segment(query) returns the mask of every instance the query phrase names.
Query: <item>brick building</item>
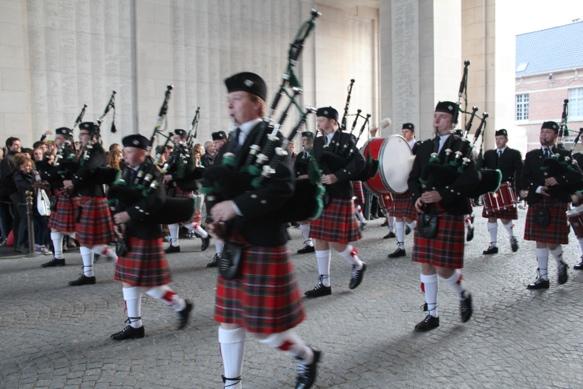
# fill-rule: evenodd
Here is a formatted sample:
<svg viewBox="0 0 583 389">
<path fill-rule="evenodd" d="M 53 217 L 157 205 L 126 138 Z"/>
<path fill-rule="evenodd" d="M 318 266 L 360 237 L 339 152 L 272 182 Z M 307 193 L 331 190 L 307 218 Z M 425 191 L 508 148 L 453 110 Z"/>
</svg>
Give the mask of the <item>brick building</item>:
<svg viewBox="0 0 583 389">
<path fill-rule="evenodd" d="M 560 122 L 564 99 L 569 99 L 568 120 L 569 136 L 564 140 L 567 148 L 583 125 L 583 42 L 580 38 L 583 34 L 583 21 L 578 21 L 570 24 L 517 35 L 516 44 L 516 127 L 525 129 L 527 140 L 527 151 L 539 146 L 538 137 L 540 126 L 543 121 L 550 120 Z"/>
</svg>

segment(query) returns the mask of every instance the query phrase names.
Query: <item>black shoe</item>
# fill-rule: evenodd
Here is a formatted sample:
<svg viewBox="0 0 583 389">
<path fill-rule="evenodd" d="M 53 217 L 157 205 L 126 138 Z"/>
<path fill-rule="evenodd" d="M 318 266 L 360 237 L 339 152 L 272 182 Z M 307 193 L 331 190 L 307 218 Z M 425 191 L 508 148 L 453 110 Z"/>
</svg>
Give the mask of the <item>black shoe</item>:
<svg viewBox="0 0 583 389">
<path fill-rule="evenodd" d="M 439 317 L 435 317 L 428 314 L 422 321 L 415 325 L 414 330 L 417 332 L 426 332 L 434 329 L 438 327 L 439 327 Z"/>
<path fill-rule="evenodd" d="M 297 249 L 297 254 L 304 254 L 311 253 L 315 252 L 315 250 L 314 246 L 306 245 L 304 247 L 298 250 Z"/>
<path fill-rule="evenodd" d="M 331 286 L 325 286 L 319 281 L 314 288 L 305 292 L 304 294 L 306 298 L 315 298 L 324 296 L 331 295 Z"/>
<path fill-rule="evenodd" d="M 118 332 L 111 335 L 111 339 L 118 341 L 129 339 L 134 339 L 143 338 L 145 335 L 144 327 L 134 328 L 130 326 L 132 325 L 127 325 L 125 328 Z"/>
<path fill-rule="evenodd" d="M 228 388 L 237 386 L 240 382 L 242 377 L 228 378 L 223 375 L 221 376 L 224 384 L 224 388 Z M 233 381 L 228 384 L 227 385 L 227 381 Z"/>
<path fill-rule="evenodd" d="M 573 266 L 574 270 L 583 270 L 583 259 L 577 264 Z"/>
<path fill-rule="evenodd" d="M 392 232 L 390 232 L 382 238 L 385 239 L 394 238 L 397 236 L 393 233 L 395 232 L 390 231 Z"/>
<path fill-rule="evenodd" d="M 498 247 L 491 245 L 487 248 L 487 249 L 483 251 L 483 255 L 488 255 L 497 254 L 499 250 L 498 251 Z"/>
<path fill-rule="evenodd" d="M 528 285 L 527 284 L 527 289 L 532 290 L 544 289 L 548 289 L 550 286 L 550 284 L 549 280 L 545 280 L 541 278 L 537 278 L 534 282 Z"/>
<path fill-rule="evenodd" d="M 96 279 L 94 276 L 90 277 L 88 277 L 82 274 L 78 279 L 69 282 L 69 286 L 80 286 L 85 285 L 94 284 L 96 283 Z"/>
<path fill-rule="evenodd" d="M 306 365 L 306 364 L 299 362 L 297 368 L 298 376 L 297 374 L 295 389 L 308 389 L 312 387 L 316 380 L 317 374 L 317 366 L 321 358 L 321 351 L 315 349 L 311 347 L 313 354 L 313 358 L 312 363 Z"/>
<path fill-rule="evenodd" d="M 205 251 L 209 246 L 210 244 L 210 235 L 205 238 L 200 238 L 201 240 L 201 251 Z"/>
<path fill-rule="evenodd" d="M 408 225 L 406 225 L 405 230 L 405 235 L 409 235 L 410 234 L 412 230 L 411 229 Z"/>
<path fill-rule="evenodd" d="M 470 241 L 473 240 L 474 234 L 474 227 L 470 227 L 467 229 L 466 240 L 466 241 Z"/>
<path fill-rule="evenodd" d="M 462 293 L 462 298 L 460 302 L 460 315 L 462 323 L 469 321 L 473 313 L 472 297 L 470 293 L 469 293 L 465 291 L 463 292 Z"/>
<path fill-rule="evenodd" d="M 215 254 L 209 263 L 207 263 L 206 267 L 209 268 L 217 267 L 218 265 L 219 255 L 217 254 Z"/>
<path fill-rule="evenodd" d="M 511 237 L 510 241 L 512 252 L 516 252 L 519 248 L 519 246 L 516 237 L 512 236 L 514 237 Z"/>
<path fill-rule="evenodd" d="M 406 256 L 406 252 L 405 249 L 398 247 L 395 251 L 389 254 L 388 253 L 388 258 L 395 258 L 402 257 Z"/>
<path fill-rule="evenodd" d="M 567 265 L 562 259 L 559 263 L 558 270 L 558 284 L 561 285 L 567 282 L 568 278 L 568 273 L 567 269 L 568 269 Z"/>
<path fill-rule="evenodd" d="M 166 254 L 175 253 L 179 253 L 181 251 L 180 246 L 174 246 L 171 244 L 164 250 Z"/>
<path fill-rule="evenodd" d="M 184 329 L 188 323 L 190 318 L 191 312 L 193 308 L 193 304 L 188 300 L 185 300 L 185 308 L 178 312 L 179 320 L 179 322 L 177 328 L 179 330 Z"/>
<path fill-rule="evenodd" d="M 360 230 L 362 231 L 366 228 L 367 224 L 368 223 L 362 222 L 360 224 Z"/>
<path fill-rule="evenodd" d="M 45 268 L 50 267 L 65 266 L 65 259 L 63 258 L 53 258 L 53 259 L 47 262 L 42 264 L 41 267 Z"/>
<path fill-rule="evenodd" d="M 356 268 L 357 265 L 352 265 L 352 275 L 349 284 L 349 289 L 354 289 L 358 287 L 361 283 L 363 279 L 367 266 L 365 262 L 364 264 L 363 262 L 361 270 Z"/>
</svg>

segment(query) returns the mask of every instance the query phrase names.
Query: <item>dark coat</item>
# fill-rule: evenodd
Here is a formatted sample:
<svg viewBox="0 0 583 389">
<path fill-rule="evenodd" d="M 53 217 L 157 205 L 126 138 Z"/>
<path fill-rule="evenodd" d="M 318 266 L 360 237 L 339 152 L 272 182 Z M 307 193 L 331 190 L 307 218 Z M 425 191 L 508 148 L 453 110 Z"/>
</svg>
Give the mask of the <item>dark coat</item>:
<svg viewBox="0 0 583 389">
<path fill-rule="evenodd" d="M 481 168 L 498 169 L 502 172 L 502 182 L 509 182 L 514 184 L 516 189 L 517 189 L 521 174 L 523 164 L 521 154 L 518 150 L 512 149 L 507 147 L 499 158 L 496 149 L 486 151 L 483 156 L 480 166 Z"/>
</svg>

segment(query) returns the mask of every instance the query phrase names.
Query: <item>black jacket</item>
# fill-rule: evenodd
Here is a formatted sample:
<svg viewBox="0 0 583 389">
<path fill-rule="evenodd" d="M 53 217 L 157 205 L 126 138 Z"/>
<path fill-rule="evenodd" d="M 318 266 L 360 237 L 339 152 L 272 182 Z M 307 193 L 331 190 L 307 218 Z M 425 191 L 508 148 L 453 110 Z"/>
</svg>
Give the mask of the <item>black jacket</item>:
<svg viewBox="0 0 583 389">
<path fill-rule="evenodd" d="M 541 201 L 544 196 L 536 193 L 536 189 L 540 186 L 544 186 L 545 176 L 542 168 L 544 159 L 543 152 L 541 148 L 529 151 L 526 155 L 522 172 L 520 186 L 520 190 L 528 190 L 527 202 L 530 204 L 534 204 Z M 559 182 L 559 186 L 569 184 L 569 178 L 561 175 L 556 175 L 554 178 Z M 555 200 L 559 201 L 570 202 L 570 197 L 567 193 L 562 193 L 558 197 L 554 197 Z M 569 151 L 553 147 L 552 149 L 553 153 L 558 153 L 564 156 L 569 155 Z"/>
<path fill-rule="evenodd" d="M 457 215 L 462 215 L 471 213 L 470 192 L 472 188 L 477 186 L 479 182 L 479 177 L 473 161 L 470 161 L 468 166 L 463 173 L 458 176 L 453 183 L 449 183 L 435 182 L 435 188 L 440 194 L 442 198 L 440 205 L 445 209 L 446 213 Z M 415 159 L 408 180 L 408 186 L 412 196 L 415 201 L 419 198 L 424 191 L 429 190 L 433 188 L 423 189 L 420 179 L 425 177 L 426 171 L 431 155 L 435 150 L 437 139 L 430 139 L 422 142 L 417 142 L 415 150 Z M 446 155 L 445 150 L 450 148 L 454 154 L 457 151 L 462 151 L 464 155 L 468 156 L 467 149 L 467 144 L 457 135 L 451 134 L 442 148 L 439 154 L 440 161 L 444 161 Z"/>
<path fill-rule="evenodd" d="M 16 194 L 16 198 L 19 205 L 26 205 L 26 191 L 33 191 L 34 174 L 30 173 L 26 174 L 19 170 L 17 170 L 13 176 L 14 183 L 17 190 Z M 36 204 L 36 197 L 33 197 L 33 204 Z"/>
<path fill-rule="evenodd" d="M 79 195 L 83 196 L 100 197 L 104 197 L 105 195 L 103 185 L 104 184 L 95 173 L 98 169 L 106 166 L 107 161 L 106 154 L 103 148 L 100 144 L 95 144 L 93 149 L 90 154 L 90 158 L 86 161 L 82 162 L 80 160 L 80 168 L 75 176 L 74 183 L 75 189 Z"/>
<path fill-rule="evenodd" d="M 353 195 L 351 180 L 359 176 L 365 166 L 365 159 L 357 148 L 353 138 L 350 134 L 337 130 L 334 134 L 329 145 L 324 146 L 325 136 L 320 136 L 315 139 L 314 143 L 313 154 L 324 174 L 334 174 L 338 180 L 335 184 L 329 185 L 325 185 L 326 194 L 332 198 L 345 199 L 350 199 Z"/>
<path fill-rule="evenodd" d="M 14 175 L 17 170 L 16 163 L 14 159 L 16 153 L 8 152 L 5 157 L 0 163 L 0 200 L 7 201 L 13 193 L 15 193 L 17 189 L 14 182 Z"/>
<path fill-rule="evenodd" d="M 286 224 L 279 221 L 277 215 L 284 204 L 293 194 L 295 184 L 288 157 L 275 167 L 275 173 L 258 188 L 252 188 L 242 180 L 241 190 L 228 198 L 222 198 L 226 200 L 233 200 L 243 216 L 237 217 L 228 224 L 233 234 L 240 234 L 250 245 L 271 247 L 284 245 L 289 238 L 286 228 Z M 260 122 L 250 131 L 239 151 L 235 152 L 237 142 L 231 134 L 227 144 L 222 147 L 215 165 L 205 169 L 210 174 L 222 167 L 222 159 L 226 153 L 234 153 L 238 164 L 234 171 L 236 176 L 241 177 L 240 171 L 247 158 L 251 144 L 259 137 L 258 146 L 263 147 L 267 141 L 267 127 L 264 122 Z"/>
<path fill-rule="evenodd" d="M 293 164 L 295 176 L 296 178 L 303 175 L 307 175 L 309 167 L 309 162 L 312 157 L 312 153 L 305 151 L 301 151 L 303 152 L 298 153 Z"/>
<path fill-rule="evenodd" d="M 498 156 L 497 149 L 488 150 L 484 154 L 480 164 L 480 168 L 499 169 L 502 174 L 502 182 L 509 182 L 514 184 L 517 190 L 521 174 L 523 165 L 521 153 L 517 150 L 513 149 L 507 147 L 499 158 Z"/>
</svg>

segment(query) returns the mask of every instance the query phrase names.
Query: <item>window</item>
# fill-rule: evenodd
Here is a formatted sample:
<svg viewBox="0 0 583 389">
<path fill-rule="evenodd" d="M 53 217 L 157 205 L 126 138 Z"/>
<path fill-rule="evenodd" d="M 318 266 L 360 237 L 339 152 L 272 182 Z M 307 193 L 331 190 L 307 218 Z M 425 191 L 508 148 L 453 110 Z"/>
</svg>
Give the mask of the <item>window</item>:
<svg viewBox="0 0 583 389">
<path fill-rule="evenodd" d="M 517 94 L 516 97 L 516 120 L 527 120 L 529 117 L 529 95 L 527 94 Z"/>
<path fill-rule="evenodd" d="M 569 116 L 568 120 L 572 120 L 576 118 L 579 119 L 583 118 L 583 87 L 579 88 L 569 89 L 569 101 L 568 105 L 569 111 L 568 110 Z"/>
</svg>

